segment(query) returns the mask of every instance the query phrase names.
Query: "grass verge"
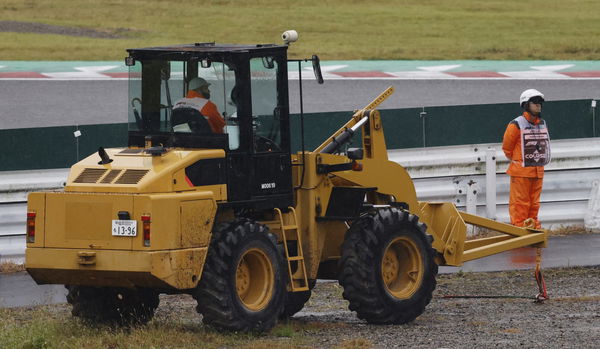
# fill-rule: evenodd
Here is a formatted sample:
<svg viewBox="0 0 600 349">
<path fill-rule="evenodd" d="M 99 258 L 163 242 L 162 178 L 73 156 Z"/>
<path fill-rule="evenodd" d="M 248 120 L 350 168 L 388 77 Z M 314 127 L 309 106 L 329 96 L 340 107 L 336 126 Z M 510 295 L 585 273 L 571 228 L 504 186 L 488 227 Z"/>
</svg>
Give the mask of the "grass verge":
<svg viewBox="0 0 600 349">
<path fill-rule="evenodd" d="M 130 348 L 252 348 L 278 349 L 283 348 L 303 348 L 311 337 L 320 331 L 319 326 L 299 321 L 293 321 L 277 325 L 269 334 L 254 334 L 222 333 L 182 320 L 177 321 L 172 319 L 152 321 L 149 325 L 130 328 L 117 328 L 106 326 L 96 326 L 88 325 L 68 315 L 68 305 L 55 305 L 30 308 L 0 309 L 0 343 L 0 347 L 7 348 Z M 343 348 L 353 348 L 353 346 L 347 346 Z"/>
<path fill-rule="evenodd" d="M 300 42 L 290 48 L 293 56 L 307 56 L 315 52 L 325 59 L 485 59 L 594 60 L 600 58 L 600 44 L 593 39 L 599 32 L 600 2 L 587 0 L 554 1 L 532 0 L 525 5 L 520 0 L 456 1 L 376 0 L 368 2 L 335 0 L 291 2 L 282 0 L 260 0 L 249 2 L 229 0 L 209 0 L 190 6 L 189 2 L 181 0 L 164 1 L 160 0 L 80 0 L 75 7 L 72 0 L 3 0 L 0 6 L 0 18 L 21 22 L 43 24 L 29 34 L 24 26 L 0 25 L 0 60 L 109 60 L 122 59 L 126 48 L 203 41 L 246 43 L 281 42 L 280 35 L 284 30 L 295 29 L 300 33 Z M 64 32 L 43 30 L 49 26 L 65 27 Z M 79 27 L 82 36 L 71 36 Z M 89 35 L 90 30 L 106 35 Z"/>
</svg>

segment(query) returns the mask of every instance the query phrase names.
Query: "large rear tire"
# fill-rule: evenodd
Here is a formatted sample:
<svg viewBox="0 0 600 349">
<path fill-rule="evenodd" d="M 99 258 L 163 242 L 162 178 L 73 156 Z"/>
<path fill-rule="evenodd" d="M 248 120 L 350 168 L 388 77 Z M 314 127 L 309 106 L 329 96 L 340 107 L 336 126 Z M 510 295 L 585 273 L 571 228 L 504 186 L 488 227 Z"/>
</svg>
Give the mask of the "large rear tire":
<svg viewBox="0 0 600 349">
<path fill-rule="evenodd" d="M 366 215 L 355 221 L 347 232 L 342 248 L 341 269 L 339 283 L 344 287 L 343 298 L 349 301 L 349 309 L 356 312 L 358 317 L 374 324 L 403 324 L 411 321 L 424 312 L 426 306 L 431 301 L 436 282 L 438 267 L 434 260 L 435 250 L 431 247 L 432 237 L 426 234 L 426 226 L 418 221 L 418 217 L 407 212 L 394 208 L 385 208 Z"/>
<path fill-rule="evenodd" d="M 94 323 L 125 325 L 145 324 L 153 318 L 155 311 L 159 304 L 159 300 L 158 293 L 149 289 L 133 289 L 106 287 L 74 286 L 65 286 L 68 290 L 67 300 L 72 306 L 72 315 Z"/>
<path fill-rule="evenodd" d="M 237 331 L 252 331 L 261 332 L 270 330 L 275 324 L 283 309 L 285 298 L 285 287 L 281 256 L 277 252 L 275 237 L 268 233 L 268 229 L 263 225 L 247 219 L 240 219 L 233 222 L 223 224 L 213 234 L 201 280 L 194 294 L 198 304 L 197 309 L 203 316 L 203 323 L 218 329 Z"/>
</svg>

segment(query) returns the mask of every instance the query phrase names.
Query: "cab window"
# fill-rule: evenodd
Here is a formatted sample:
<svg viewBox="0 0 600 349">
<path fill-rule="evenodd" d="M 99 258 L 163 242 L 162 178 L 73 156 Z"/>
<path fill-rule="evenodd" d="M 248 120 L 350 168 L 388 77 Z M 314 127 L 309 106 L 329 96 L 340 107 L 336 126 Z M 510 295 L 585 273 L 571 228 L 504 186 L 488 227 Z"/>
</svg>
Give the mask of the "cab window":
<svg viewBox="0 0 600 349">
<path fill-rule="evenodd" d="M 250 65 L 251 69 L 251 96 L 253 120 L 254 146 L 254 152 L 267 152 L 278 151 L 281 149 L 280 118 L 280 109 L 278 101 L 277 86 L 277 79 L 278 63 L 271 57 L 260 57 L 251 59 Z"/>
<path fill-rule="evenodd" d="M 182 116 L 178 112 L 174 113 L 177 103 L 188 96 L 191 81 L 195 78 L 201 78 L 209 84 L 208 88 L 210 92 L 205 97 L 214 103 L 219 114 L 225 121 L 224 133 L 229 136 L 229 148 L 233 150 L 239 148 L 239 133 L 235 120 L 237 107 L 231 97 L 235 82 L 235 73 L 225 62 L 211 62 L 205 65 L 200 61 L 181 61 L 149 60 L 141 62 L 136 61 L 135 65 L 130 67 L 129 94 L 129 131 L 140 131 L 147 134 L 168 133 L 190 133 L 199 132 L 194 123 L 185 121 L 187 117 L 192 121 L 196 121 L 190 116 Z"/>
</svg>

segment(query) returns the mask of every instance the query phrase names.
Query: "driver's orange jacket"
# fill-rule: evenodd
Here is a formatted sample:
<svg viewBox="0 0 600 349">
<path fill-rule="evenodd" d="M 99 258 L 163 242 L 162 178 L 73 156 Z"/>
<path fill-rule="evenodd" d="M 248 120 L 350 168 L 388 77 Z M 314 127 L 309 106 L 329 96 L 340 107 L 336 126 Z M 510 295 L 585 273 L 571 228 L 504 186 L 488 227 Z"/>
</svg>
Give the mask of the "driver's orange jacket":
<svg viewBox="0 0 600 349">
<path fill-rule="evenodd" d="M 543 178 L 544 174 L 544 166 L 524 167 L 522 163 L 522 141 L 521 132 L 518 123 L 513 120 L 508 125 L 503 138 L 502 148 L 505 155 L 510 160 L 510 164 L 506 172 L 509 175 L 515 177 L 538 178 Z M 527 112 L 524 112 L 523 116 L 531 123 L 536 125 L 540 123 L 540 118 L 536 118 Z"/>
<path fill-rule="evenodd" d="M 198 98 L 203 100 L 204 104 L 198 111 L 207 119 L 213 133 L 224 133 L 225 122 L 223 118 L 219 112 L 216 105 L 211 101 L 207 99 L 200 93 L 191 89 L 187 94 L 185 98 L 190 99 L 194 99 Z"/>
</svg>

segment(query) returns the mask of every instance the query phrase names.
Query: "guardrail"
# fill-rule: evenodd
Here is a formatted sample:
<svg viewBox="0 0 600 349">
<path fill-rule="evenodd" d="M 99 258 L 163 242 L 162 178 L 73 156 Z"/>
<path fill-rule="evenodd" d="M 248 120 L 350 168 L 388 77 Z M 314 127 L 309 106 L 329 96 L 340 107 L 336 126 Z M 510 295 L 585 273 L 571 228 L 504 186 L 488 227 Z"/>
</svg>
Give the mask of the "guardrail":
<svg viewBox="0 0 600 349">
<path fill-rule="evenodd" d="M 508 222 L 509 177 L 504 173 L 509 164 L 498 143 L 472 145 L 390 150 L 389 154 L 390 160 L 400 163 L 407 169 L 414 181 L 418 196 L 420 201 L 450 201 L 455 203 L 459 209 L 504 222 Z M 592 138 L 583 139 L 556 140 L 552 142 L 552 161 L 546 168 L 541 201 L 540 218 L 545 228 L 555 229 L 563 225 L 583 225 L 585 216 L 592 217 L 598 215 L 588 209 L 592 192 L 594 181 L 600 178 L 600 139 Z M 492 185 L 488 184 L 489 177 L 493 178 Z M 495 188 L 494 192 L 486 189 L 490 186 Z M 485 200 L 492 195 L 495 200 Z"/>
<path fill-rule="evenodd" d="M 453 201 L 459 209 L 504 222 L 508 222 L 509 177 L 504 173 L 509 164 L 498 143 L 472 145 L 389 150 L 390 160 L 400 163 L 407 169 L 414 181 L 419 201 Z M 545 228 L 556 229 L 562 226 L 579 225 L 583 226 L 584 220 L 590 225 L 592 220 L 600 219 L 592 206 L 596 199 L 598 190 L 593 191 L 594 183 L 600 180 L 600 139 L 592 138 L 583 139 L 556 140 L 552 142 L 552 162 L 546 167 L 539 218 Z M 486 190 L 492 186 L 495 190 Z M 494 200 L 488 200 L 491 195 Z"/>
<path fill-rule="evenodd" d="M 27 194 L 32 191 L 53 190 L 63 188 L 68 174 L 68 169 L 49 169 L 51 170 L 21 171 L 0 172 L 0 260 L 9 259 L 22 259 L 25 247 L 25 231 L 26 209 Z"/>
<path fill-rule="evenodd" d="M 404 149 L 389 150 L 389 159 L 404 166 L 413 178 L 419 200 L 454 202 L 459 209 L 504 222 L 509 222 L 508 212 L 509 178 L 504 172 L 508 164 L 498 143 L 488 144 Z M 555 229 L 563 225 L 583 225 L 585 221 L 600 221 L 600 215 L 595 213 L 596 199 L 600 178 L 600 139 L 588 138 L 584 139 L 556 140 L 552 142 L 552 161 L 547 167 L 541 199 L 540 219 L 545 228 Z M 0 172 L 0 259 L 22 257 L 25 246 L 24 240 L 27 192 L 63 188 L 69 169 L 48 170 Z M 496 190 L 487 190 L 490 186 Z"/>
</svg>

